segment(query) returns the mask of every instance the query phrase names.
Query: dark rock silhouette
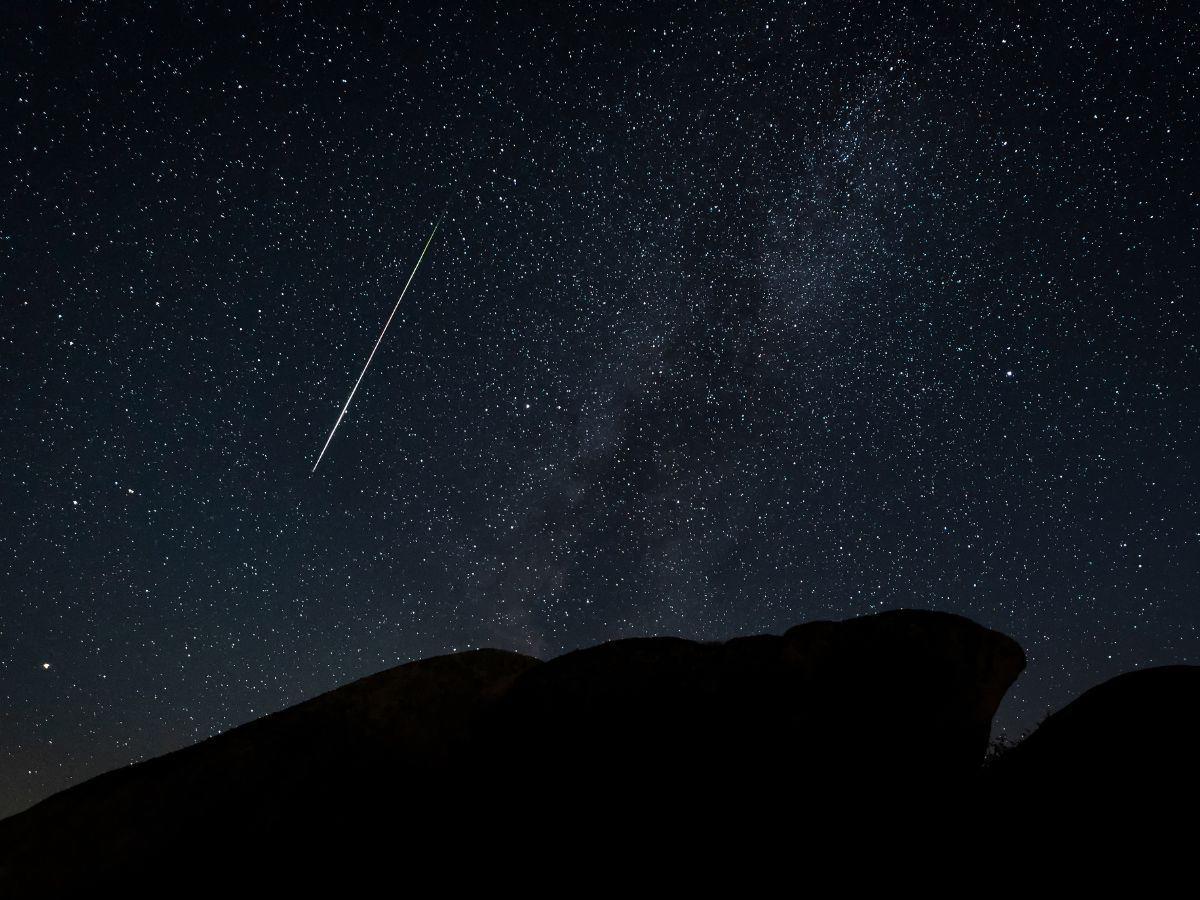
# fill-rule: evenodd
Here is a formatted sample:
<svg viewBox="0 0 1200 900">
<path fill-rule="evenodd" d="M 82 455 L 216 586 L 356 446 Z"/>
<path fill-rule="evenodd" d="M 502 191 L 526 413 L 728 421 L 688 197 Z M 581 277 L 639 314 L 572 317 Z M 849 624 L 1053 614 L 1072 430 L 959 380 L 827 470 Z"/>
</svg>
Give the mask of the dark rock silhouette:
<svg viewBox="0 0 1200 900">
<path fill-rule="evenodd" d="M 597 827 L 616 810 L 650 810 L 679 824 L 701 804 L 709 817 L 729 808 L 746 815 L 788 803 L 815 805 L 824 792 L 873 798 L 904 788 L 957 790 L 975 785 L 995 708 L 1026 662 L 1016 642 L 961 617 L 933 612 L 897 611 L 840 622 L 809 622 L 778 636 L 746 637 L 712 645 L 671 638 L 619 640 L 543 662 L 516 654 L 483 650 L 424 660 L 372 676 L 176 753 L 104 775 L 63 792 L 0 824 L 0 889 L 40 891 L 129 884 L 179 871 L 225 879 L 282 861 L 271 877 L 297 882 L 345 864 L 379 865 L 401 845 L 410 856 L 443 847 L 448 832 L 459 849 L 529 825 L 547 808 L 574 807 L 576 814 L 552 820 L 563 835 Z"/>
<path fill-rule="evenodd" d="M 1170 666 L 1126 673 L 1094 687 L 1044 721 L 1032 734 L 1008 751 L 989 768 L 989 780 L 1011 798 L 1016 794 L 1038 804 L 1048 797 L 1065 795 L 1093 795 L 1107 803 L 1135 801 L 1161 802 L 1160 789 L 1166 787 L 1174 797 L 1184 790 L 1194 790 L 1196 752 L 1200 735 L 1200 666 Z"/>
<path fill-rule="evenodd" d="M 370 809 L 373 797 L 385 797 L 394 783 L 409 782 L 429 793 L 454 771 L 450 763 L 468 743 L 482 708 L 505 690 L 517 675 L 539 663 L 533 658 L 497 650 L 480 650 L 422 660 L 379 673 L 174 753 L 104 774 L 51 797 L 29 810 L 0 822 L 0 897 L 6 886 L 64 889 L 127 879 L 133 872 L 173 868 L 214 852 L 226 859 L 250 851 L 267 859 L 289 844 L 293 853 L 316 841 L 320 832 L 337 833 L 358 807 Z"/>
<path fill-rule="evenodd" d="M 592 779 L 659 790 L 687 790 L 750 771 L 791 779 L 804 772 L 851 776 L 859 784 L 894 784 L 897 772 L 944 781 L 964 778 L 976 771 L 986 750 L 993 714 L 1007 688 L 1024 667 L 1024 654 L 1012 640 L 955 616 L 930 612 L 898 611 L 841 622 L 816 622 L 791 628 L 785 635 L 738 638 L 722 644 L 702 644 L 670 638 L 622 640 L 570 653 L 532 669 L 515 682 L 502 704 L 499 725 L 511 768 L 568 780 L 573 769 L 584 768 Z"/>
</svg>

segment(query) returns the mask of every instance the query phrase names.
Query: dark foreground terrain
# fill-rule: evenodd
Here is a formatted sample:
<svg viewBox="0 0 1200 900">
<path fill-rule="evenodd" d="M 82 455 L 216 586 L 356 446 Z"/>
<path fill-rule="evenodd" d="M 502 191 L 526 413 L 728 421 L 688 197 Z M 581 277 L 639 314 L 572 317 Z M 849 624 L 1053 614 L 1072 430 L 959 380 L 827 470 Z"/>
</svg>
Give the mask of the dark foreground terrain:
<svg viewBox="0 0 1200 900">
<path fill-rule="evenodd" d="M 975 828 L 991 809 L 1044 801 L 1048 792 L 1140 791 L 1188 772 L 1196 746 L 1200 667 L 1173 667 L 1129 674 L 1099 686 L 1047 720 L 1030 738 L 985 767 L 991 720 L 1005 692 L 1026 664 L 1014 640 L 958 616 L 923 611 L 897 611 L 845 621 L 804 623 L 781 636 L 742 637 L 714 645 L 664 637 L 615 641 L 544 662 L 507 651 L 477 650 L 415 662 L 372 676 L 180 751 L 94 778 L 0 823 L 0 896 L 27 896 L 116 889 L 142 894 L 157 886 L 175 896 L 188 886 L 248 890 L 247 873 L 279 890 L 349 872 L 380 874 L 437 860 L 450 878 L 483 848 L 526 843 L 523 852 L 541 858 L 553 847 L 658 834 L 663 841 L 690 832 L 731 834 L 784 821 L 814 827 L 832 810 L 857 821 L 853 841 L 869 833 L 873 817 L 903 810 L 912 821 L 940 809 L 957 828 Z"/>
</svg>

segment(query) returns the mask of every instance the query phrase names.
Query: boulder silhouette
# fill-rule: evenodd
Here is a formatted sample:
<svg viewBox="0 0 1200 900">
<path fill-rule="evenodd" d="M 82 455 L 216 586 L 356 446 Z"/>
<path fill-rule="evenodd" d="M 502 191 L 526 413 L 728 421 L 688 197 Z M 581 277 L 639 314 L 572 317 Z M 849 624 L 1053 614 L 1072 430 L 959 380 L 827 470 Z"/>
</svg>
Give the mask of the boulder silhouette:
<svg viewBox="0 0 1200 900">
<path fill-rule="evenodd" d="M 745 637 L 711 644 L 666 637 L 614 641 L 544 662 L 499 650 L 479 650 L 419 661 L 364 679 L 175 753 L 99 776 L 0 823 L 0 890 L 36 892 L 144 884 L 182 871 L 223 884 L 248 872 L 270 873 L 272 890 L 340 870 L 350 859 L 369 872 L 402 851 L 407 859 L 448 859 L 508 835 L 531 835 L 550 822 L 559 837 L 585 834 L 634 811 L 680 825 L 700 806 L 708 818 L 725 808 L 758 816 L 790 799 L 814 800 L 816 783 L 873 795 L 902 784 L 959 788 L 973 784 L 986 748 L 992 715 L 1005 691 L 1024 666 L 1024 654 L 1011 639 L 958 616 L 922 611 L 896 611 L 842 622 L 809 622 L 778 636 Z"/>
<path fill-rule="evenodd" d="M 530 781 L 570 782 L 577 771 L 587 771 L 593 784 L 604 783 L 606 792 L 720 790 L 744 780 L 748 771 L 784 784 L 812 772 L 852 776 L 859 786 L 895 784 L 899 772 L 947 784 L 975 774 L 987 749 L 992 717 L 1006 689 L 1024 667 L 1024 654 L 1013 640 L 954 615 L 919 611 L 896 611 L 842 622 L 815 622 L 793 628 L 784 635 L 740 638 L 721 644 L 703 644 L 670 638 L 620 640 L 567 654 L 523 673 L 494 712 L 507 767 Z"/>
<path fill-rule="evenodd" d="M 1032 734 L 1006 753 L 988 771 L 995 786 L 1042 802 L 1056 795 L 1096 796 L 1105 802 L 1137 800 L 1140 795 L 1149 801 L 1164 788 L 1174 794 L 1194 781 L 1196 752 L 1200 735 L 1200 666 L 1178 665 L 1124 673 L 1091 689 L 1044 721 Z"/>
<path fill-rule="evenodd" d="M 214 854 L 236 870 L 285 853 L 290 859 L 323 844 L 330 851 L 343 831 L 352 832 L 357 810 L 368 817 L 355 824 L 369 830 L 378 800 L 394 796 L 396 784 L 408 785 L 408 793 L 433 794 L 453 771 L 450 761 L 460 756 L 484 707 L 502 693 L 516 676 L 539 662 L 533 658 L 497 650 L 477 650 L 418 661 L 368 677 L 184 749 L 93 778 L 0 823 L 0 887 L 63 890 L 125 881 L 134 871 L 144 875 L 185 866 L 197 877 L 196 862 Z"/>
</svg>

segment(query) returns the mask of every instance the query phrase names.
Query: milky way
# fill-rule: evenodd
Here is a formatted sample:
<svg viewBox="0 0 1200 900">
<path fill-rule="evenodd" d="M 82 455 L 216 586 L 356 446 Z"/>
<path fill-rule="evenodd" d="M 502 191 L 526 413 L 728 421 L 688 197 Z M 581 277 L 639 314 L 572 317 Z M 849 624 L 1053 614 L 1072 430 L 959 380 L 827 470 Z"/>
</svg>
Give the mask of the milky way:
<svg viewBox="0 0 1200 900">
<path fill-rule="evenodd" d="M 1135 666 L 1200 660 L 1200 491 L 1197 17 L 1183 5 L 925 3 L 921 4 L 529 4 L 467 2 L 431 13 L 425 5 L 245 8 L 42 3 L 3 12 L 4 109 L 0 185 L 0 455 L 7 463 L 0 489 L 0 813 L 11 812 L 89 774 L 184 745 L 342 683 L 410 659 L 486 644 L 549 654 L 619 636 L 664 633 L 713 639 L 906 605 L 951 610 L 1013 635 L 1031 664 L 1002 706 L 997 725 L 1016 734 L 1089 686 Z M 447 210 L 436 245 L 354 401 L 352 427 L 311 479 L 312 458 L 436 214 Z"/>
</svg>

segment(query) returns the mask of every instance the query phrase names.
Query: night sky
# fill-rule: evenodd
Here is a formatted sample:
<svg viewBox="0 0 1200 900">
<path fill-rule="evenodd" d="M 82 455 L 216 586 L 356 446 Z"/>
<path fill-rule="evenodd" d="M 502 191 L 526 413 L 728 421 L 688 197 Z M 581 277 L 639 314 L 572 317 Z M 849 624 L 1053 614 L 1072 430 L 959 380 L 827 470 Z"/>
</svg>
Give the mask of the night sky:
<svg viewBox="0 0 1200 900">
<path fill-rule="evenodd" d="M 546 656 L 616 637 L 665 633 L 712 640 L 902 606 L 955 611 L 1016 637 L 1031 659 L 996 720 L 1015 736 L 1088 687 L 1133 667 L 1200 660 L 1200 14 L 1188 3 L 1023 3 L 453 3 L 444 4 L 11 3 L 0 17 L 0 668 L 0 815 L 88 776 L 196 741 L 350 680 L 413 659 L 487 644 Z M 309 471 L 435 221 L 442 226 L 316 475 Z"/>
</svg>

